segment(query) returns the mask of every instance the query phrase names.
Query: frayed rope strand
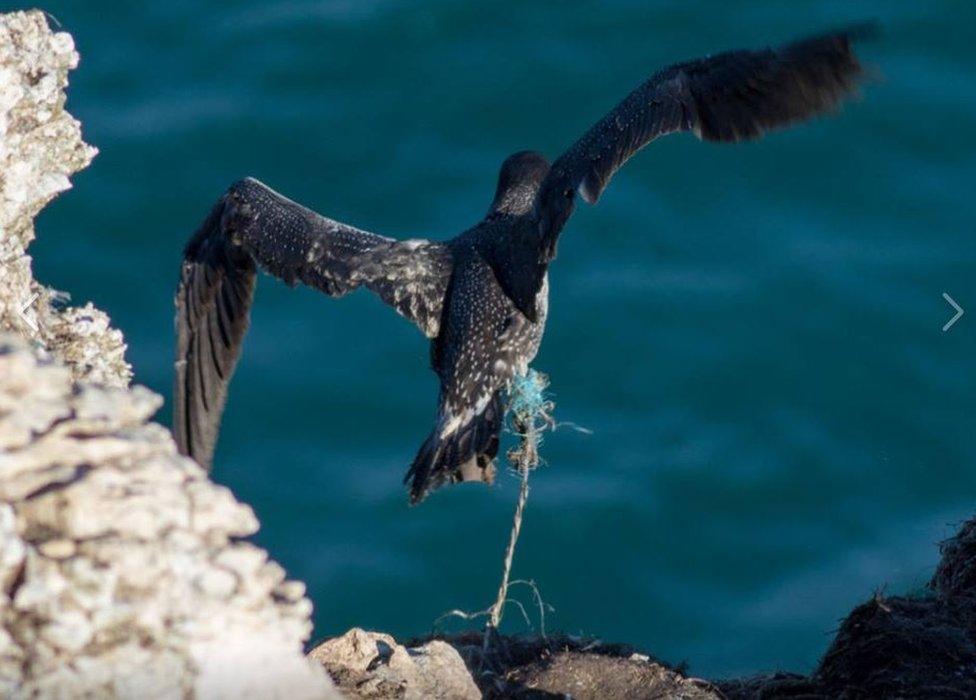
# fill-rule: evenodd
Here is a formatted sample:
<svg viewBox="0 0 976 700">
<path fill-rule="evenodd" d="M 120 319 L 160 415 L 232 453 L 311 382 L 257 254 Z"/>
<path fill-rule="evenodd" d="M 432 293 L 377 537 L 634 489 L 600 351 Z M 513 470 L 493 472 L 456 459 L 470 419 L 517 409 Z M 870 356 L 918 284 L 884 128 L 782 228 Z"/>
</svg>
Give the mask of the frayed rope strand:
<svg viewBox="0 0 976 700">
<path fill-rule="evenodd" d="M 503 563 L 502 578 L 495 603 L 489 609 L 482 650 L 486 657 L 492 634 L 496 633 L 501 622 L 510 583 L 510 576 L 515 548 L 520 532 L 529 492 L 529 473 L 539 465 L 540 460 L 538 448 L 541 442 L 541 433 L 555 424 L 551 416 L 554 405 L 546 396 L 548 381 L 546 375 L 530 369 L 526 374 L 515 378 L 509 391 L 507 413 L 510 418 L 512 432 L 519 436 L 519 443 L 509 451 L 507 457 L 512 467 L 520 477 L 520 489 L 513 520 L 513 524 Z"/>
</svg>

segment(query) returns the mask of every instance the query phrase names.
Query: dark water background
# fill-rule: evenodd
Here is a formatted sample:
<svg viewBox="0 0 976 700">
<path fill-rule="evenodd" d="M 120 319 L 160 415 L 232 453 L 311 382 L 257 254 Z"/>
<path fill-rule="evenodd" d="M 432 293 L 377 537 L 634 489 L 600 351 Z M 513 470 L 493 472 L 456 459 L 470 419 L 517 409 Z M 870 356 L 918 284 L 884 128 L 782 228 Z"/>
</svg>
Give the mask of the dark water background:
<svg viewBox="0 0 976 700">
<path fill-rule="evenodd" d="M 723 2 L 494 3 L 291 0 L 284 2 L 52 2 L 45 5 L 76 38 L 83 62 L 72 78 L 68 105 L 101 155 L 41 217 L 35 253 L 37 275 L 107 310 L 126 333 L 138 381 L 171 395 L 173 292 L 182 244 L 225 185 L 248 173 L 332 217 L 392 236 L 448 237 L 480 218 L 491 197 L 498 164 L 513 150 L 537 147 L 553 157 L 646 75 L 663 64 L 727 48 L 760 45 L 874 16 L 886 33 L 862 52 L 886 77 L 841 115 L 748 145 L 715 147 L 684 136 L 662 140 L 626 166 L 597 208 L 582 207 L 567 230 L 552 275 L 551 323 L 536 366 L 551 374 L 560 417 L 589 427 L 593 435 L 559 431 L 544 444 L 548 467 L 537 473 L 514 575 L 535 579 L 554 610 L 548 626 L 638 645 L 703 676 L 813 666 L 844 612 L 883 584 L 896 593 L 922 588 L 938 559 L 935 544 L 975 509 L 976 303 L 974 226 L 976 167 L 976 6 L 967 3 Z M 423 633 L 449 608 L 479 609 L 493 599 L 517 483 L 507 474 L 496 488 L 457 487 L 409 510 L 399 480 L 433 418 L 436 385 L 421 335 L 365 292 L 337 301 L 261 279 L 251 330 L 231 394 L 214 476 L 255 508 L 264 526 L 257 539 L 311 589 L 318 637 L 359 625 L 400 634 Z M 973 310 L 948 334 L 944 290 Z M 513 608 L 505 627 L 524 629 Z"/>
</svg>

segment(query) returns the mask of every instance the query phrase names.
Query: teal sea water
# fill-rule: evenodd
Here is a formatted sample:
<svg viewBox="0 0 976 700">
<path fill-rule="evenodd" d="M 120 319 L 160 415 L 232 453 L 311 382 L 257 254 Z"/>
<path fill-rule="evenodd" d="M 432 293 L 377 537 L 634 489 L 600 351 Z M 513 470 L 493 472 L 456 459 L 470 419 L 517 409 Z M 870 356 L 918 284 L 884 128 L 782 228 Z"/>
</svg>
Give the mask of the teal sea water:
<svg viewBox="0 0 976 700">
<path fill-rule="evenodd" d="M 513 575 L 535 580 L 553 610 L 547 626 L 636 645 L 706 676 L 813 667 L 844 613 L 883 584 L 892 593 L 919 590 L 934 570 L 937 542 L 976 509 L 976 283 L 976 91 L 975 6 L 961 3 L 726 2 L 485 3 L 324 0 L 111 3 L 51 1 L 45 7 L 75 36 L 83 60 L 71 80 L 69 107 L 101 154 L 40 218 L 34 263 L 38 276 L 106 309 L 126 334 L 138 381 L 171 395 L 173 294 L 182 245 L 226 185 L 247 173 L 334 218 L 388 235 L 449 237 L 477 220 L 489 204 L 499 163 L 512 151 L 533 147 L 555 156 L 645 76 L 666 63 L 728 48 L 763 45 L 873 16 L 885 33 L 861 52 L 884 76 L 842 114 L 747 145 L 715 146 L 681 135 L 654 143 L 619 174 L 597 208 L 582 206 L 566 231 L 552 273 L 551 323 L 535 367 L 550 374 L 559 418 L 588 427 L 592 435 L 560 429 L 543 445 L 547 466 L 537 472 Z M 254 507 L 264 526 L 256 539 L 310 588 L 318 638 L 357 625 L 403 634 L 424 633 L 448 609 L 484 609 L 494 597 L 517 488 L 517 479 L 503 474 L 495 488 L 455 487 L 410 510 L 400 480 L 433 419 L 436 386 L 423 337 L 366 292 L 337 301 L 263 277 L 219 444 L 215 477 Z M 973 309 L 948 334 L 939 330 L 951 314 L 942 292 Z M 526 628 L 512 607 L 505 629 Z"/>
</svg>

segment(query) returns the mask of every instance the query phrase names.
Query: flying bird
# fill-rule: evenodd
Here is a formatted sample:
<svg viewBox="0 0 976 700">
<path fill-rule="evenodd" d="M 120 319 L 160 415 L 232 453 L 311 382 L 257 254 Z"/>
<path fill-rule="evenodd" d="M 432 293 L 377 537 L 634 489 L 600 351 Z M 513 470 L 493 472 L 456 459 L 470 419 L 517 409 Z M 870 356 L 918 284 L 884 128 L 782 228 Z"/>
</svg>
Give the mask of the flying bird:
<svg viewBox="0 0 976 700">
<path fill-rule="evenodd" d="M 466 480 L 492 481 L 504 412 L 503 395 L 516 374 L 524 373 L 536 354 L 544 332 L 548 302 L 547 270 L 556 255 L 557 241 L 579 197 L 594 205 L 617 170 L 642 147 L 665 134 L 688 131 L 704 141 L 731 142 L 755 139 L 772 129 L 786 126 L 831 110 L 855 91 L 864 74 L 851 44 L 865 32 L 859 28 L 805 39 L 774 48 L 733 51 L 666 67 L 642 83 L 551 164 L 539 152 L 521 151 L 503 161 L 492 203 L 481 221 L 448 241 L 395 240 L 324 217 L 248 177 L 236 183 L 221 196 L 185 248 L 176 301 L 177 356 L 176 361 L 174 432 L 180 451 L 209 469 L 230 381 L 248 324 L 258 268 L 294 286 L 298 281 L 336 298 L 364 286 L 417 326 L 430 340 L 431 366 L 441 382 L 434 429 L 421 446 L 406 476 L 411 504 L 443 484 Z"/>
</svg>

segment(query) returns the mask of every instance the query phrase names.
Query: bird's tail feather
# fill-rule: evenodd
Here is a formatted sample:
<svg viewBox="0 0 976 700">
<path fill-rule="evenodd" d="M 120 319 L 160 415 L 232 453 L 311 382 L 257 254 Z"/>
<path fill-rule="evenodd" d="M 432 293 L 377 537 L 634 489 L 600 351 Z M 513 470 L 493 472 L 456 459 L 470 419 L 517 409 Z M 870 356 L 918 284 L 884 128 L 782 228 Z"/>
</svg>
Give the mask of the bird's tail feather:
<svg viewBox="0 0 976 700">
<path fill-rule="evenodd" d="M 410 503 L 414 505 L 422 501 L 428 493 L 445 484 L 463 481 L 480 481 L 492 484 L 495 471 L 493 461 L 499 446 L 499 434 L 502 426 L 503 408 L 500 393 L 495 393 L 482 412 L 447 435 L 442 435 L 440 423 L 431 433 L 421 447 L 404 479 L 404 483 L 409 483 Z"/>
</svg>

